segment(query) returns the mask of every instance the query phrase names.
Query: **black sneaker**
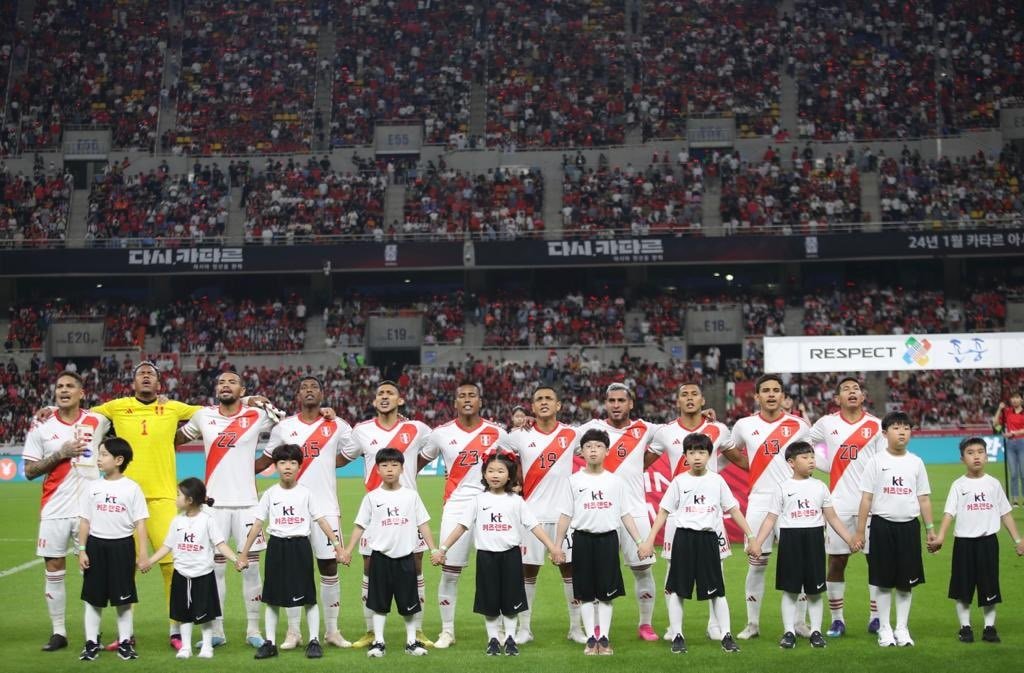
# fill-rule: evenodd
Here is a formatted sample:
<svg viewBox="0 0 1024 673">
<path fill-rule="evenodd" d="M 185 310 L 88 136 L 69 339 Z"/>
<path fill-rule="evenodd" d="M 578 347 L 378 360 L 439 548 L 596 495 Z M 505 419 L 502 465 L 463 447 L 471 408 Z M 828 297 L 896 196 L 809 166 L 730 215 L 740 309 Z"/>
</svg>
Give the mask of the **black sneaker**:
<svg viewBox="0 0 1024 673">
<path fill-rule="evenodd" d="M 42 651 L 47 652 L 57 651 L 68 647 L 68 641 L 65 635 L 53 633 L 47 643 L 41 648 Z"/>
<path fill-rule="evenodd" d="M 138 655 L 131 641 L 126 638 L 119 643 L 117 651 L 117 655 L 123 660 L 133 660 L 138 658 Z"/>
<path fill-rule="evenodd" d="M 827 643 L 820 631 L 813 631 L 809 637 L 809 641 L 812 647 L 817 648 L 825 648 L 827 645 Z"/>
<path fill-rule="evenodd" d="M 85 661 L 93 661 L 97 659 L 100 653 L 101 649 L 100 645 L 96 642 L 92 641 L 87 641 L 80 655 L 80 660 Z"/>
<path fill-rule="evenodd" d="M 278 649 L 274 643 L 269 640 L 265 640 L 261 646 L 257 650 L 254 656 L 255 659 L 259 660 L 266 659 L 278 656 Z"/>
<path fill-rule="evenodd" d="M 794 633 L 786 631 L 782 637 L 779 642 L 779 647 L 785 649 L 793 649 L 796 644 L 796 637 Z"/>
<path fill-rule="evenodd" d="M 519 649 L 513 637 L 514 636 L 509 635 L 506 639 L 504 645 L 504 654 L 507 656 L 519 656 Z"/>
<path fill-rule="evenodd" d="M 414 640 L 414 641 L 405 645 L 405 654 L 413 656 L 425 656 L 428 652 L 424 643 L 418 640 Z"/>
<path fill-rule="evenodd" d="M 983 641 L 993 643 L 997 643 L 1002 642 L 1000 638 L 995 627 L 993 626 L 985 626 L 983 630 L 982 639 Z"/>
<path fill-rule="evenodd" d="M 687 651 L 684 637 L 680 634 L 676 634 L 672 641 L 671 646 L 671 652 L 674 654 L 679 654 L 686 653 Z"/>
<path fill-rule="evenodd" d="M 726 633 L 721 640 L 721 645 L 724 652 L 731 653 L 740 652 L 740 650 L 731 633 Z"/>
<path fill-rule="evenodd" d="M 486 656 L 497 656 L 501 654 L 501 646 L 497 638 L 491 638 L 488 643 L 486 650 Z"/>
<path fill-rule="evenodd" d="M 317 638 L 311 638 L 309 641 L 305 649 L 305 657 L 311 659 L 318 659 L 323 657 L 323 650 Z"/>
<path fill-rule="evenodd" d="M 379 658 L 385 656 L 386 647 L 385 643 L 376 641 L 374 641 L 367 650 L 367 657 L 374 658 Z"/>
<path fill-rule="evenodd" d="M 975 640 L 972 627 L 969 625 L 965 625 L 960 628 L 958 635 L 958 640 L 963 643 L 973 643 Z"/>
</svg>

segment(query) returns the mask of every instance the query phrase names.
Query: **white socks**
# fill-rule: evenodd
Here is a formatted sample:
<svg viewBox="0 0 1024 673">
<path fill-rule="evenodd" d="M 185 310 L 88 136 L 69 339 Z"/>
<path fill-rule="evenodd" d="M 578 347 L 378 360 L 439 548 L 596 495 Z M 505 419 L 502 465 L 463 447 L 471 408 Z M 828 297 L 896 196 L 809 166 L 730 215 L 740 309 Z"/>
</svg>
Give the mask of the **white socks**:
<svg viewBox="0 0 1024 673">
<path fill-rule="evenodd" d="M 669 631 L 673 638 L 677 635 L 682 635 L 683 623 L 684 616 L 683 601 L 676 593 L 669 593 L 666 598 L 669 621 Z"/>
<path fill-rule="evenodd" d="M 581 609 L 580 602 L 575 598 L 572 578 L 563 578 L 563 592 L 567 605 L 570 631 L 580 628 L 581 620 Z M 530 605 L 532 611 L 532 602 Z"/>
<path fill-rule="evenodd" d="M 116 606 L 118 637 L 118 641 L 121 642 L 130 639 L 133 633 L 133 617 L 132 604 Z"/>
<path fill-rule="evenodd" d="M 417 576 L 417 594 L 421 609 L 412 615 L 411 616 L 415 632 L 422 631 L 424 612 L 422 608 L 425 604 L 425 580 L 422 571 Z"/>
<path fill-rule="evenodd" d="M 52 633 L 66 636 L 65 612 L 66 598 L 65 578 L 66 570 L 45 572 L 45 598 L 52 625 Z"/>
<path fill-rule="evenodd" d="M 955 601 L 955 605 L 960 626 L 970 626 L 970 604 L 959 601 Z"/>
<path fill-rule="evenodd" d="M 909 622 L 909 615 L 911 607 L 912 595 L 911 591 L 902 591 L 896 588 L 895 592 L 896 616 L 896 630 L 907 630 Z"/>
<path fill-rule="evenodd" d="M 179 624 L 181 640 L 181 650 L 191 652 L 192 650 L 192 639 L 193 623 L 189 622 L 183 622 Z"/>
<path fill-rule="evenodd" d="M 276 637 L 276 630 L 278 622 L 278 607 L 267 605 L 265 612 L 265 634 L 266 640 L 276 644 L 278 641 Z"/>
<path fill-rule="evenodd" d="M 99 644 L 99 634 L 101 623 L 101 608 L 98 608 L 86 602 L 84 605 L 84 628 L 86 640 Z"/>
<path fill-rule="evenodd" d="M 821 631 L 823 617 L 824 603 L 822 594 L 815 594 L 811 595 L 806 595 L 805 603 L 809 619 L 809 623 L 811 632 Z"/>
<path fill-rule="evenodd" d="M 869 618 L 873 620 L 874 619 L 879 618 L 879 611 L 877 603 L 877 598 L 878 588 L 869 584 L 868 588 L 869 590 Z"/>
<path fill-rule="evenodd" d="M 218 635 L 224 637 L 223 615 L 225 614 L 225 598 L 227 593 L 226 580 L 226 558 L 220 554 L 216 554 L 214 558 L 214 573 L 220 607 L 222 616 L 215 618 L 214 623 L 214 627 Z"/>
<path fill-rule="evenodd" d="M 610 638 L 610 628 L 612 619 L 613 605 L 611 602 L 597 601 L 597 618 L 600 637 Z"/>
<path fill-rule="evenodd" d="M 638 603 L 639 609 L 639 625 L 651 625 L 654 611 L 655 584 L 651 565 L 642 567 L 630 567 L 634 575 L 635 583 L 634 588 Z"/>
<path fill-rule="evenodd" d="M 325 633 L 333 633 L 338 631 L 338 621 L 340 610 L 341 589 L 338 574 L 332 576 L 320 575 L 320 592 L 324 613 Z M 317 637 L 319 632 L 310 630 L 310 637 Z"/>
<path fill-rule="evenodd" d="M 996 605 L 990 605 L 982 607 L 984 622 L 984 626 L 989 627 L 994 627 L 996 618 Z"/>
<path fill-rule="evenodd" d="M 784 632 L 795 633 L 795 624 L 797 616 L 797 612 L 798 594 L 787 592 L 782 592 L 781 607 L 781 615 Z"/>
<path fill-rule="evenodd" d="M 363 607 L 363 612 L 366 630 L 366 632 L 373 632 L 373 611 L 366 607 L 366 605 L 368 598 L 368 575 L 363 574 L 361 588 L 361 599 Z"/>
<path fill-rule="evenodd" d="M 587 638 L 596 637 L 597 615 L 596 602 L 589 602 L 581 605 L 581 614 L 584 630 L 584 634 Z"/>
<path fill-rule="evenodd" d="M 496 616 L 494 617 L 485 617 L 485 627 L 488 640 L 499 638 L 501 622 L 501 616 Z"/>
<path fill-rule="evenodd" d="M 384 630 L 386 618 L 386 614 L 383 614 L 374 612 L 372 619 L 374 638 L 374 642 L 384 643 Z"/>
<path fill-rule="evenodd" d="M 242 584 L 247 620 L 247 633 L 258 632 L 259 628 L 262 586 L 260 576 L 260 558 L 259 553 L 248 553 L 249 566 L 242 573 Z"/>
<path fill-rule="evenodd" d="M 524 578 L 524 585 L 527 602 L 527 609 L 518 614 L 519 631 L 524 632 L 531 632 L 531 626 L 532 614 L 537 587 L 537 576 L 530 578 Z M 508 635 L 512 635 L 517 632 L 507 632 Z"/>
<path fill-rule="evenodd" d="M 709 629 L 713 620 L 719 628 L 723 637 L 727 633 L 731 633 L 731 616 L 726 596 L 719 596 L 711 599 L 709 623 Z"/>
<path fill-rule="evenodd" d="M 306 617 L 308 632 L 308 636 L 310 640 L 314 639 L 319 637 L 320 629 L 320 617 L 319 608 L 316 604 L 304 606 Z"/>
<path fill-rule="evenodd" d="M 845 581 L 827 581 L 826 586 L 830 611 L 830 616 L 833 621 L 838 620 L 845 622 L 844 611 Z"/>
<path fill-rule="evenodd" d="M 458 581 L 461 573 L 461 568 L 453 568 L 446 567 L 442 569 L 438 590 L 438 600 L 442 625 L 441 626 L 442 632 L 447 632 L 455 636 L 455 616 Z"/>
<path fill-rule="evenodd" d="M 761 605 L 765 589 L 765 579 L 768 561 L 766 556 L 762 556 L 759 560 L 748 559 L 748 571 L 746 576 L 745 587 L 747 614 L 747 623 L 755 625 L 759 624 Z"/>
<path fill-rule="evenodd" d="M 880 633 L 887 633 L 892 630 L 891 621 L 891 616 L 892 590 L 888 589 L 881 589 L 877 587 L 873 587 L 876 604 L 880 621 Z"/>
</svg>

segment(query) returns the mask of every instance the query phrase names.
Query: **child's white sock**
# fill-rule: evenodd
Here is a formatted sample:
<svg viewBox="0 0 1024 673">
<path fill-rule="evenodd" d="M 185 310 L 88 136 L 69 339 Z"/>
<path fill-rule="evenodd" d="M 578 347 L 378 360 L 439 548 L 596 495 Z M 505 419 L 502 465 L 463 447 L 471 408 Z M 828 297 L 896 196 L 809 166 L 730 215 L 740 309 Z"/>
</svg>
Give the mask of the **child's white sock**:
<svg viewBox="0 0 1024 673">
<path fill-rule="evenodd" d="M 95 643 L 99 643 L 99 632 L 101 624 L 101 609 L 88 603 L 84 603 L 84 623 L 85 637 L 87 641 L 91 641 Z"/>
<path fill-rule="evenodd" d="M 385 614 L 373 612 L 373 624 L 374 642 L 384 643 L 384 630 L 386 618 Z"/>
<path fill-rule="evenodd" d="M 908 630 L 909 617 L 912 599 L 912 592 L 908 591 L 902 591 L 896 588 L 895 593 L 896 615 L 896 630 Z"/>
<path fill-rule="evenodd" d="M 422 614 L 422 610 L 421 610 L 411 615 L 403 615 L 403 617 L 406 629 L 406 645 L 411 644 L 416 641 L 417 627 L 415 617 L 418 614 Z"/>
<path fill-rule="evenodd" d="M 581 604 L 581 617 L 584 629 L 584 635 L 589 638 L 596 637 L 597 617 L 597 604 L 596 601 Z"/>
<path fill-rule="evenodd" d="M 612 620 L 613 606 L 612 602 L 597 601 L 597 613 L 598 625 L 600 636 L 610 638 L 610 629 Z"/>
<path fill-rule="evenodd" d="M 823 617 L 824 603 L 822 594 L 814 594 L 812 595 L 807 595 L 805 603 L 807 607 L 810 629 L 812 633 L 816 631 L 821 631 Z"/>
<path fill-rule="evenodd" d="M 892 590 L 875 587 L 875 597 L 880 623 L 880 632 L 892 630 L 891 621 L 891 616 Z"/>
<path fill-rule="evenodd" d="M 970 626 L 970 604 L 959 601 L 955 601 L 955 605 L 960 626 Z"/>
<path fill-rule="evenodd" d="M 488 640 L 494 639 L 498 639 L 500 633 L 501 623 L 501 616 L 489 617 L 491 616 L 485 616 L 485 627 Z"/>
<path fill-rule="evenodd" d="M 213 622 L 207 622 L 200 625 L 201 638 L 202 640 L 201 649 L 209 651 L 212 650 L 213 626 Z"/>
<path fill-rule="evenodd" d="M 731 633 L 731 619 L 730 610 L 725 596 L 719 596 L 711 599 L 711 611 L 723 637 L 726 633 Z"/>
<path fill-rule="evenodd" d="M 190 622 L 182 622 L 179 626 L 182 643 L 181 650 L 186 650 L 191 652 L 192 648 L 192 640 L 193 624 Z"/>
<path fill-rule="evenodd" d="M 130 639 L 133 633 L 133 616 L 132 605 L 124 605 L 116 606 L 118 637 L 119 642 Z"/>
<path fill-rule="evenodd" d="M 273 643 L 277 643 L 276 634 L 276 630 L 279 616 L 278 612 L 279 608 L 275 606 L 271 606 L 267 605 L 265 612 L 265 636 L 267 640 Z"/>
<path fill-rule="evenodd" d="M 304 606 L 309 639 L 319 638 L 320 628 L 320 617 L 319 606 L 315 604 Z"/>
<path fill-rule="evenodd" d="M 984 622 L 984 626 L 989 627 L 994 627 L 996 618 L 996 604 L 982 607 Z"/>
<path fill-rule="evenodd" d="M 797 617 L 798 607 L 798 594 L 787 592 L 782 592 L 781 603 L 781 616 L 784 632 L 795 633 L 795 625 Z"/>
<path fill-rule="evenodd" d="M 674 637 L 682 634 L 684 616 L 683 599 L 679 597 L 676 593 L 671 593 L 667 595 L 666 600 L 668 611 L 670 636 Z"/>
</svg>

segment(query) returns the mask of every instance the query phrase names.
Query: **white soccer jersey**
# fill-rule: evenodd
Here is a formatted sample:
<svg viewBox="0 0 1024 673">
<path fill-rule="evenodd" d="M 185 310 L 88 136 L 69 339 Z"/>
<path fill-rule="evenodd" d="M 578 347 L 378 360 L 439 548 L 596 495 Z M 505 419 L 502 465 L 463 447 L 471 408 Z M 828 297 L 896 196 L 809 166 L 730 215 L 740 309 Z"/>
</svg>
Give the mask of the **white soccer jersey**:
<svg viewBox="0 0 1024 673">
<path fill-rule="evenodd" d="M 785 449 L 789 444 L 806 438 L 809 429 L 805 419 L 789 414 L 783 414 L 774 422 L 767 421 L 760 413 L 736 420 L 732 432 L 732 443 L 738 447 L 743 446 L 747 450 L 749 465 L 748 478 L 751 500 L 760 495 L 765 501 L 773 495 L 777 486 L 792 476 L 792 471 L 785 459 Z"/>
<path fill-rule="evenodd" d="M 428 438 L 421 453 L 426 459 L 433 460 L 440 455 L 446 467 L 447 475 L 444 494 L 444 501 L 465 501 L 473 498 L 484 490 L 482 482 L 482 464 L 485 454 L 499 447 L 515 450 L 510 444 L 505 430 L 493 422 L 483 419 L 475 428 L 464 428 L 457 419 L 435 428 Z"/>
<path fill-rule="evenodd" d="M 712 440 L 713 451 L 708 463 L 708 469 L 715 472 L 719 471 L 719 459 L 723 450 L 728 449 L 731 445 L 731 435 L 727 426 L 722 423 L 705 420 L 694 428 L 688 428 L 679 419 L 658 427 L 654 433 L 650 443 L 650 450 L 658 455 L 667 454 L 671 479 L 689 470 L 683 449 L 683 440 L 689 435 L 695 433 L 704 434 Z"/>
<path fill-rule="evenodd" d="M 64 443 L 79 437 L 88 443 L 88 454 L 80 458 L 62 461 L 43 478 L 40 514 L 42 520 L 77 517 L 79 512 L 79 499 L 88 482 L 100 477 L 96 462 L 99 447 L 110 426 L 109 420 L 97 414 L 81 410 L 77 419 L 72 423 L 63 422 L 56 413 L 44 422 L 35 424 L 26 435 L 23 456 L 25 463 L 41 460 L 60 451 Z"/>
<path fill-rule="evenodd" d="M 473 534 L 474 546 L 479 550 L 501 552 L 522 545 L 524 534 L 532 535 L 530 531 L 540 523 L 530 507 L 518 494 L 496 494 L 486 491 L 477 496 L 475 505 L 466 509 L 465 514 L 458 522 Z"/>
<path fill-rule="evenodd" d="M 819 419 L 811 428 L 806 440 L 816 447 L 824 443 L 825 449 L 823 453 L 816 451 L 821 460 L 818 468 L 828 472 L 834 510 L 841 516 L 857 515 L 861 497 L 860 487 L 866 464 L 873 455 L 886 449 L 887 443 L 878 418 L 865 412 L 860 419 L 852 423 L 846 421 L 838 411 Z"/>
<path fill-rule="evenodd" d="M 624 508 L 627 487 L 622 479 L 612 472 L 606 470 L 596 476 L 582 469 L 570 476 L 569 483 L 570 499 L 566 499 L 567 505 L 561 513 L 571 517 L 571 529 L 594 533 L 603 533 L 616 530 L 622 525 L 622 516 L 629 512 Z"/>
<path fill-rule="evenodd" d="M 815 478 L 799 479 L 791 478 L 782 483 L 774 495 L 768 511 L 778 516 L 778 528 L 806 528 L 823 527 L 825 523 L 823 508 L 832 506 L 832 499 L 827 486 L 822 482 Z"/>
<path fill-rule="evenodd" d="M 122 477 L 116 480 L 100 479 L 91 481 L 86 484 L 80 499 L 79 514 L 81 518 L 89 521 L 91 536 L 103 539 L 122 539 L 135 534 L 136 522 L 149 518 L 148 506 L 141 489 L 136 482 L 127 477 Z"/>
<path fill-rule="evenodd" d="M 702 476 L 695 476 L 689 470 L 673 478 L 661 501 L 659 507 L 675 517 L 677 527 L 701 531 L 711 531 L 718 532 L 724 513 L 739 505 L 724 478 L 715 472 L 707 471 Z"/>
<path fill-rule="evenodd" d="M 907 522 L 920 516 L 920 504 L 917 497 L 931 494 L 930 485 L 923 461 L 916 455 L 911 453 L 895 456 L 887 450 L 875 455 L 867 464 L 862 482 L 862 491 L 873 494 L 870 513 L 895 522 Z"/>
<path fill-rule="evenodd" d="M 195 516 L 180 514 L 173 519 L 163 545 L 172 551 L 175 570 L 184 577 L 195 578 L 210 574 L 214 569 L 214 555 L 217 545 L 225 541 L 225 537 L 212 516 L 204 510 L 200 510 Z"/>
<path fill-rule="evenodd" d="M 371 549 L 392 558 L 402 558 L 413 553 L 419 544 L 418 527 L 429 521 L 430 517 L 417 491 L 403 487 L 393 490 L 378 488 L 366 494 L 363 498 L 354 523 L 365 530 Z"/>
<path fill-rule="evenodd" d="M 608 433 L 611 444 L 604 462 L 605 469 L 618 475 L 622 480 L 626 488 L 623 510 L 635 517 L 647 517 L 644 480 L 644 460 L 651 440 L 658 425 L 641 420 L 632 421 L 624 428 L 615 428 L 602 419 L 595 419 L 582 424 L 579 429 L 581 437 L 588 429 L 599 429 Z"/>
<path fill-rule="evenodd" d="M 509 434 L 509 440 L 519 454 L 523 473 L 523 497 L 542 523 L 557 523 L 560 511 L 566 507 L 565 499 L 568 492 L 568 479 L 572 475 L 574 456 L 579 447 L 580 431 L 559 422 L 551 432 L 545 433 L 535 426 L 529 430 L 515 430 Z"/>
<path fill-rule="evenodd" d="M 362 455 L 364 463 L 364 483 L 367 493 L 381 486 L 381 480 L 376 467 L 376 455 L 379 450 L 387 448 L 399 449 L 405 457 L 399 483 L 404 487 L 415 490 L 418 471 L 418 456 L 425 445 L 431 432 L 427 425 L 419 421 L 400 418 L 392 428 L 386 429 L 374 418 L 358 424 L 352 429 L 352 440 L 341 450 L 346 459 L 353 460 Z"/>
<path fill-rule="evenodd" d="M 955 516 L 954 537 L 976 538 L 998 533 L 1001 523 L 1001 517 L 1011 511 L 1011 506 L 999 480 L 989 475 L 973 478 L 964 475 L 955 480 L 951 486 L 944 508 L 944 513 Z"/>
<path fill-rule="evenodd" d="M 254 513 L 255 518 L 263 521 L 265 534 L 281 538 L 306 537 L 310 535 L 314 522 L 326 515 L 314 509 L 314 499 L 311 491 L 306 487 L 296 483 L 292 488 L 287 489 L 278 484 L 271 486 L 261 497 Z"/>
<path fill-rule="evenodd" d="M 271 429 L 274 423 L 263 409 L 243 406 L 236 414 L 229 416 L 222 415 L 217 406 L 207 406 L 198 410 L 182 428 L 182 432 L 191 440 L 202 439 L 206 456 L 205 482 L 209 496 L 215 499 L 215 505 L 219 507 L 247 507 L 257 504 L 257 494 L 254 470 L 254 465 L 260 434 Z"/>
<path fill-rule="evenodd" d="M 351 441 L 352 428 L 340 418 L 329 421 L 321 417 L 309 424 L 295 414 L 284 419 L 274 427 L 264 451 L 264 456 L 271 457 L 275 447 L 286 444 L 294 444 L 302 447 L 303 459 L 299 469 L 298 483 L 310 489 L 314 499 L 314 509 L 328 516 L 341 516 L 337 493 L 336 457 Z"/>
</svg>

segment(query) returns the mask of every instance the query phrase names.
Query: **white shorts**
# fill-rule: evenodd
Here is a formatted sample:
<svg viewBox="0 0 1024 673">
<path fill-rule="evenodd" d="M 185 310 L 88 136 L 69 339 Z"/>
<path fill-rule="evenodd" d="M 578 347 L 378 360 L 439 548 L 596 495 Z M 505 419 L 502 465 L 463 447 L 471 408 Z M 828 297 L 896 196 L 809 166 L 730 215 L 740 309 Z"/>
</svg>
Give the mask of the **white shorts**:
<svg viewBox="0 0 1024 673">
<path fill-rule="evenodd" d="M 548 560 L 548 550 L 532 531 L 522 528 L 522 536 L 523 564 L 538 566 L 545 565 Z M 566 563 L 570 563 L 572 559 L 571 531 L 568 531 L 560 546 L 566 557 Z M 540 523 L 541 527 L 548 536 L 554 543 L 557 530 L 557 523 Z"/>
<path fill-rule="evenodd" d="M 770 496 L 759 497 L 753 496 L 749 499 L 747 511 L 745 516 L 750 527 L 756 537 L 759 533 L 760 529 L 768 513 L 768 504 Z M 772 553 L 774 541 L 778 534 L 778 521 L 772 534 L 767 537 L 762 545 L 762 554 L 768 554 Z"/>
<path fill-rule="evenodd" d="M 225 542 L 230 539 L 234 539 L 236 551 L 240 551 L 244 545 L 250 530 L 255 521 L 254 507 L 219 507 L 215 506 L 208 509 L 220 530 L 225 536 Z M 262 530 L 255 540 L 249 551 L 254 552 L 259 552 L 266 549 L 266 541 L 265 530 Z"/>
<path fill-rule="evenodd" d="M 366 530 L 364 531 L 359 543 L 359 552 L 362 556 L 367 557 L 371 556 L 373 551 L 370 545 Z M 413 553 L 416 554 L 421 554 L 429 551 L 426 542 L 417 530 L 417 535 L 418 541 Z M 467 531 L 466 535 L 471 534 Z"/>
<path fill-rule="evenodd" d="M 624 526 L 620 526 L 617 531 L 619 539 L 619 546 L 626 565 L 632 567 L 642 567 L 653 565 L 657 558 L 653 556 L 640 561 L 638 554 L 638 546 Z M 632 516 L 641 540 L 646 539 L 651 529 L 651 522 L 646 514 L 642 516 Z"/>
<path fill-rule="evenodd" d="M 664 529 L 663 548 L 661 556 L 665 559 L 671 559 L 671 555 L 672 545 L 677 527 L 674 515 L 670 515 L 667 519 Z M 724 519 L 720 521 L 716 531 L 718 535 L 719 539 L 720 559 L 725 559 L 732 555 L 731 545 L 725 531 L 724 523 Z"/>
<path fill-rule="evenodd" d="M 44 519 L 40 521 L 36 552 L 37 556 L 47 558 L 61 558 L 66 556 L 70 553 L 78 553 L 77 536 L 78 538 L 79 517 L 55 519 Z"/>
<path fill-rule="evenodd" d="M 455 528 L 461 519 L 465 519 L 476 504 L 474 500 L 461 500 L 459 501 L 450 501 L 444 505 L 441 519 L 439 540 L 443 543 Z M 445 565 L 455 567 L 465 567 L 469 565 L 469 558 L 472 547 L 472 541 L 473 535 L 471 530 L 467 530 L 445 553 Z"/>
<path fill-rule="evenodd" d="M 318 523 L 314 522 L 311 528 L 310 541 L 314 556 L 317 560 L 333 560 L 337 558 L 332 541 L 328 539 Z M 324 517 L 336 537 L 339 533 L 339 529 L 340 517 L 337 515 L 327 515 Z"/>
<path fill-rule="evenodd" d="M 851 550 L 845 542 L 828 523 L 826 523 L 825 534 L 825 547 L 827 555 L 847 555 L 851 554 Z M 849 533 L 855 534 L 857 529 L 858 515 L 842 515 L 837 513 L 837 515 Z"/>
</svg>

